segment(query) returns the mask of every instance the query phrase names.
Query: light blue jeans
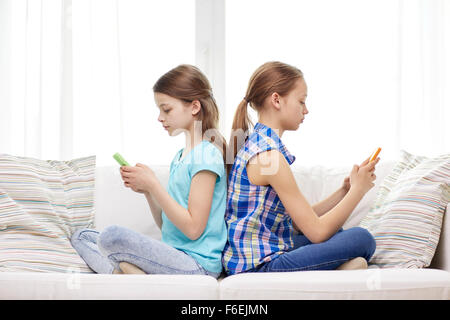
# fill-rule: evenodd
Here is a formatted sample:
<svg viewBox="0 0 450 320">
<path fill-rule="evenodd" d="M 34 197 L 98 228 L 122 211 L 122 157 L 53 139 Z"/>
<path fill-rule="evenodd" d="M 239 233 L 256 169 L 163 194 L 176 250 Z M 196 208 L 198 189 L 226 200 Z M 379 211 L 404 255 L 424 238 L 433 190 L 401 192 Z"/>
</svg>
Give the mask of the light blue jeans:
<svg viewBox="0 0 450 320">
<path fill-rule="evenodd" d="M 120 262 L 127 262 L 136 266 L 148 274 L 161 274 L 208 275 L 218 278 L 220 273 L 211 272 L 203 268 L 193 257 L 162 242 L 124 227 L 114 225 L 106 228 L 101 232 L 91 229 L 79 229 L 72 235 L 71 240 L 72 245 L 78 253 L 91 269 L 98 273 L 109 274 L 113 273 L 114 269 L 120 270 L 119 265 Z"/>
</svg>

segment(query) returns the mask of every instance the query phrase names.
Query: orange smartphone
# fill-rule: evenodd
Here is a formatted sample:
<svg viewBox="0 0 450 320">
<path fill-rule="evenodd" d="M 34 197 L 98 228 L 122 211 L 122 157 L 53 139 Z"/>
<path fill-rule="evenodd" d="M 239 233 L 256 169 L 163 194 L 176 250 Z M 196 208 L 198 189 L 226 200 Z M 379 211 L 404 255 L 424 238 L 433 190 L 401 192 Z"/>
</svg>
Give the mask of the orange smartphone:
<svg viewBox="0 0 450 320">
<path fill-rule="evenodd" d="M 370 157 L 369 163 L 375 160 L 381 151 L 381 149 L 379 146 L 372 154 Z"/>
</svg>

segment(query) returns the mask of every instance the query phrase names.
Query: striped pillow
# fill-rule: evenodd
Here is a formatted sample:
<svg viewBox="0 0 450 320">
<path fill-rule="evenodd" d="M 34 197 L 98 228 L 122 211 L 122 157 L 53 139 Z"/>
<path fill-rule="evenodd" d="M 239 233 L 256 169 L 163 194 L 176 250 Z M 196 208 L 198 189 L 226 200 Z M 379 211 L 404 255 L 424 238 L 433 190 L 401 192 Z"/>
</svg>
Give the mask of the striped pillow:
<svg viewBox="0 0 450 320">
<path fill-rule="evenodd" d="M 369 263 L 372 267 L 420 268 L 429 266 L 435 252 L 439 239 L 443 216 L 450 197 L 450 154 L 429 158 L 414 155 L 402 150 L 401 159 L 380 185 L 375 199 L 368 214 L 360 221 L 360 226 L 369 230 L 376 240 L 376 250 Z"/>
<path fill-rule="evenodd" d="M 92 272 L 71 246 L 70 237 L 76 229 L 83 227 L 94 227 L 94 213 L 93 209 L 95 174 L 95 156 L 86 157 L 67 161 L 47 161 L 30 158 L 0 154 L 0 271 L 76 272 L 87 273 Z"/>
</svg>

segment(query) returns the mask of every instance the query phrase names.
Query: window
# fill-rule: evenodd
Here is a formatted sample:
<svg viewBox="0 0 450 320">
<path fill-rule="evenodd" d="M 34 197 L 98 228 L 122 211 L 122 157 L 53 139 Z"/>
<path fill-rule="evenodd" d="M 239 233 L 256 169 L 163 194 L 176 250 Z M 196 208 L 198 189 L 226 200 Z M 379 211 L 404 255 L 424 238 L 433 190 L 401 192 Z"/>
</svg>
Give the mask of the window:
<svg viewBox="0 0 450 320">
<path fill-rule="evenodd" d="M 442 0 L 431 1 L 381 0 L 244 0 L 172 0 L 158 1 L 136 0 L 4 0 L 0 2 L 0 104 L 3 112 L 0 121 L 0 150 L 5 153 L 48 159 L 64 159 L 97 154 L 97 165 L 112 165 L 112 153 L 120 152 L 128 161 L 167 165 L 178 150 L 184 146 L 184 136 L 169 137 L 157 120 L 158 110 L 153 99 L 152 86 L 159 77 L 170 69 L 182 63 L 194 64 L 204 72 L 210 81 L 220 110 L 220 129 L 228 140 L 235 111 L 245 94 L 250 76 L 259 65 L 270 60 L 278 60 L 295 66 L 303 71 L 308 87 L 307 105 L 309 113 L 298 131 L 285 133 L 282 138 L 288 148 L 298 159 L 294 165 L 349 165 L 362 162 L 378 145 L 383 148 L 382 159 L 397 159 L 399 149 L 430 156 L 445 153 L 450 147 L 449 130 L 450 112 L 448 107 L 450 90 L 448 52 L 450 45 L 450 2 Z"/>
<path fill-rule="evenodd" d="M 384 147 L 382 156 L 393 153 L 396 148 L 395 129 L 397 120 L 395 112 L 398 101 L 398 70 L 397 66 L 398 52 L 398 7 L 392 0 L 374 1 L 344 0 L 293 1 L 248 0 L 246 1 L 226 1 L 226 113 L 226 132 L 229 137 L 235 109 L 245 95 L 250 76 L 257 67 L 267 61 L 278 60 L 298 67 L 304 74 L 308 89 L 307 105 L 309 113 L 297 132 L 287 132 L 282 136 L 286 146 L 298 158 L 294 165 L 348 165 L 361 162 L 378 146 Z M 254 121 L 258 121 L 256 115 L 252 112 Z"/>
<path fill-rule="evenodd" d="M 183 145 L 184 139 L 181 135 L 175 138 L 179 140 L 179 144 L 174 143 L 174 138 L 169 137 L 157 120 L 159 113 L 153 98 L 152 86 L 162 74 L 182 63 L 195 64 L 195 2 L 183 0 L 155 1 L 138 0 L 117 1 L 115 5 L 110 5 L 111 1 L 77 1 L 72 1 L 73 59 L 74 85 L 74 155 L 98 154 L 98 164 L 111 164 L 112 154 L 119 150 L 130 163 L 142 162 L 156 164 L 166 164 L 170 162 L 178 147 Z"/>
</svg>

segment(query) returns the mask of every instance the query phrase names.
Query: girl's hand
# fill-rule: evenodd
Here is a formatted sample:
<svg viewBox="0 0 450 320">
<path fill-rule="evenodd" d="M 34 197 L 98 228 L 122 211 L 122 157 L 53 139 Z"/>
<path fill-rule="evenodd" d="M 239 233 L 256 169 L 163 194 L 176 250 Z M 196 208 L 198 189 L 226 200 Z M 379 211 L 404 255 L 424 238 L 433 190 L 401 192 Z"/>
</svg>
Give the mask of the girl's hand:
<svg viewBox="0 0 450 320">
<path fill-rule="evenodd" d="M 135 167 L 129 166 L 124 166 L 120 167 L 120 171 L 125 187 L 129 187 L 134 191 L 140 193 L 144 193 L 149 192 L 154 184 L 157 180 L 156 176 L 152 170 L 147 166 L 143 164 L 137 163 Z"/>
<path fill-rule="evenodd" d="M 342 189 L 343 189 L 346 194 L 350 189 L 351 185 L 350 184 L 350 176 L 347 176 L 344 180 L 342 185 L 341 188 Z"/>
<path fill-rule="evenodd" d="M 376 175 L 374 173 L 375 169 L 375 165 L 379 162 L 379 158 L 371 162 L 367 159 L 363 162 L 361 166 L 354 165 L 352 170 L 350 174 L 349 180 L 351 187 L 355 187 L 361 191 L 365 194 L 375 185 L 373 182 L 376 178 Z"/>
<path fill-rule="evenodd" d="M 345 192 L 346 193 L 350 190 L 351 186 L 350 179 L 350 175 L 346 177 L 345 178 L 341 187 Z M 359 167 L 361 167 L 365 166 L 369 163 L 370 157 L 363 161 Z M 375 165 L 379 162 L 380 158 L 378 158 L 374 161 L 375 163 Z M 375 169 L 375 167 L 374 166 L 372 170 L 371 168 L 371 172 L 374 173 Z"/>
</svg>

